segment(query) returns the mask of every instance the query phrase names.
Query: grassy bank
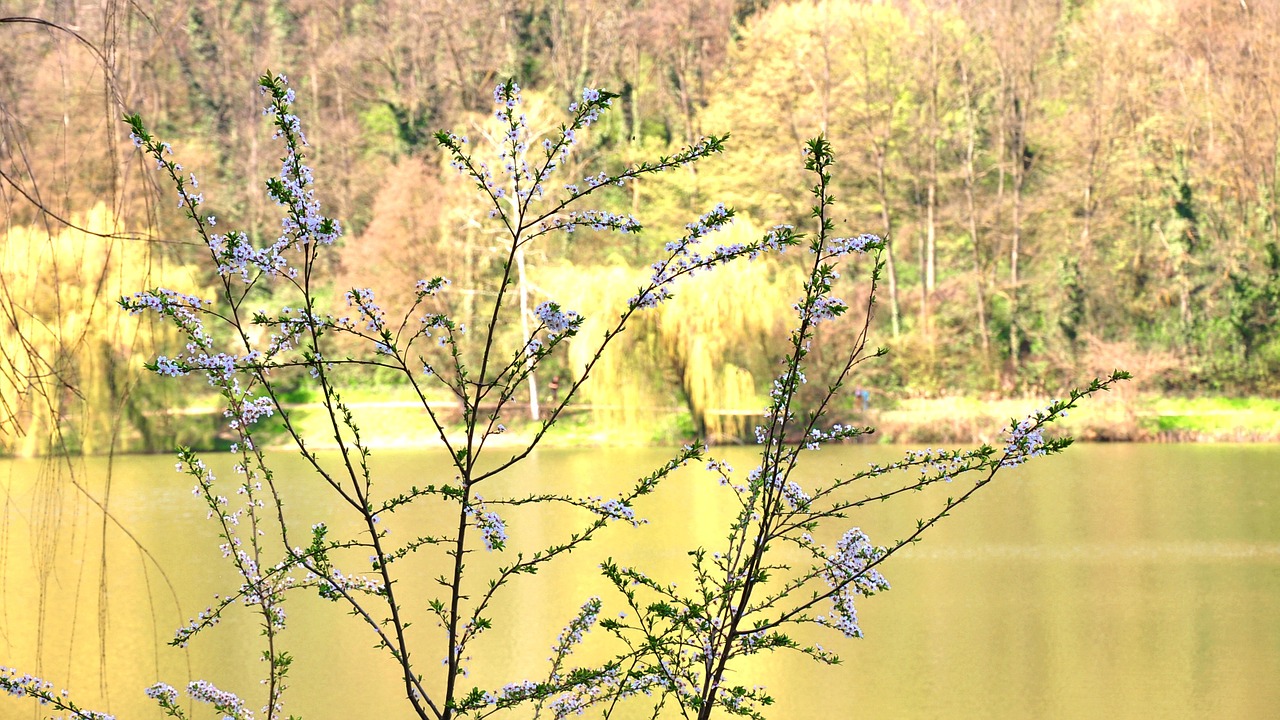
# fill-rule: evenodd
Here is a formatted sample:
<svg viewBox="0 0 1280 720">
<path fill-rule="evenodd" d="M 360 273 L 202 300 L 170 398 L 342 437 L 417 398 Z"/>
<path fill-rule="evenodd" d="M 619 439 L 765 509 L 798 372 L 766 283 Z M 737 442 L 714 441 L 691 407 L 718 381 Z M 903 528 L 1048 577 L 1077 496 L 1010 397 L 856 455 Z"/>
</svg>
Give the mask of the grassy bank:
<svg viewBox="0 0 1280 720">
<path fill-rule="evenodd" d="M 1257 398 L 1200 397 L 1166 397 L 1122 392 L 1095 398 L 1070 412 L 1057 427 L 1084 442 L 1280 442 L 1280 400 Z M 920 445 L 995 443 L 1012 418 L 1021 418 L 1044 405 L 1044 399 L 965 396 L 896 399 L 872 396 L 869 409 L 848 410 L 831 421 L 872 426 L 877 432 L 866 441 Z M 689 413 L 677 408 L 650 408 L 630 411 L 570 406 L 543 440 L 543 447 L 607 447 L 681 444 L 697 437 Z M 439 432 L 416 397 L 394 388 L 367 386 L 343 393 L 359 424 L 363 441 L 372 448 L 414 448 L 440 445 Z M 169 426 L 178 436 L 156 437 L 153 450 L 165 452 L 179 443 L 206 450 L 228 447 L 232 438 L 214 435 L 225 421 L 213 397 L 193 399 L 191 406 L 170 413 Z M 294 424 L 313 449 L 334 447 L 333 427 L 322 406 L 312 397 L 298 394 L 286 402 Z M 511 408 L 525 417 L 504 417 L 507 431 L 488 440 L 489 447 L 523 445 L 541 426 L 528 420 L 527 406 Z M 459 411 L 448 397 L 439 397 L 430 403 L 451 439 L 462 438 Z M 260 440 L 265 446 L 292 447 L 291 441 L 273 420 L 266 420 Z M 762 418 L 743 417 L 748 436 L 739 441 L 750 442 L 750 428 Z"/>
<path fill-rule="evenodd" d="M 1185 398 L 1139 395 L 1096 398 L 1074 410 L 1061 423 L 1060 427 L 1082 441 L 1161 442 L 1280 442 L 1280 401 L 1258 398 L 1199 397 Z M 931 399 L 909 399 L 900 401 L 871 420 L 884 442 L 920 443 L 941 442 L 977 442 L 994 440 L 993 431 L 1007 425 L 1011 418 L 1021 417 L 1037 407 L 1037 401 L 1030 399 L 996 399 L 965 396 Z"/>
<path fill-rule="evenodd" d="M 1072 411 L 1060 424 L 1062 430 L 1085 442 L 1280 442 L 1280 401 L 1258 398 L 1128 396 L 1116 395 L 1097 398 Z M 872 442 L 920 444 L 996 442 L 1011 419 L 1021 418 L 1042 405 L 1041 399 L 956 396 L 940 398 L 914 398 L 882 402 L 845 420 L 877 428 Z M 687 412 L 651 410 L 626 419 L 618 415 L 602 416 L 585 408 L 571 409 L 543 441 L 548 446 L 606 446 L 672 444 L 693 439 Z M 375 447 L 409 447 L 438 444 L 438 435 L 425 411 L 405 398 L 371 395 L 356 403 L 364 437 Z M 317 406 L 301 406 L 293 411 L 304 432 L 316 441 L 332 436 L 326 417 Z M 527 421 L 510 420 L 507 434 L 490 439 L 492 444 L 516 444 L 537 429 Z"/>
</svg>

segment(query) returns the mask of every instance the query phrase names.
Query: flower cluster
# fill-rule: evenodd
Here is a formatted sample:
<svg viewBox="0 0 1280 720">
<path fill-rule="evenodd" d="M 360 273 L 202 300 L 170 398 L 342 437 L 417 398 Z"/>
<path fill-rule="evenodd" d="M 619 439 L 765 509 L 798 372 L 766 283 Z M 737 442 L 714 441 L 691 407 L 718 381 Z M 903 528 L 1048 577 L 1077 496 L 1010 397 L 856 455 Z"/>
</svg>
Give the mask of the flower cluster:
<svg viewBox="0 0 1280 720">
<path fill-rule="evenodd" d="M 510 191 L 522 209 L 532 198 L 542 197 L 544 191 L 543 183 L 567 157 L 571 149 L 579 140 L 577 131 L 588 127 L 597 121 L 602 111 L 609 107 L 616 95 L 598 89 L 583 88 L 581 103 L 573 103 L 568 107 L 573 116 L 569 124 L 560 126 L 559 137 L 544 138 L 542 142 L 543 164 L 535 170 L 525 158 L 529 145 L 528 118 L 523 114 L 517 114 L 517 107 L 521 101 L 519 87 L 512 79 L 495 86 L 494 99 L 498 107 L 494 116 L 506 125 L 505 137 L 500 146 L 500 158 L 510 179 L 505 187 L 495 184 L 486 166 L 461 153 L 459 138 L 448 134 L 438 134 L 437 138 L 454 152 L 454 166 L 476 178 L 496 202 L 491 217 L 499 217 L 503 212 L 496 201 L 507 196 Z M 551 226 L 562 227 L 571 232 L 577 223 L 570 222 Z M 575 194 L 581 194 L 576 186 L 567 184 L 566 189 Z M 621 183 L 621 179 L 607 176 L 607 181 Z M 584 218 L 581 224 L 596 224 Z M 589 183 L 591 188 L 603 183 Z"/>
<path fill-rule="evenodd" d="M 68 700 L 69 693 L 65 690 L 55 691 L 55 686 L 50 682 L 33 675 L 24 673 L 20 675 L 17 669 L 0 665 L 0 689 L 15 697 L 31 697 L 43 705 L 51 705 L 59 709 L 71 711 L 70 720 L 115 720 L 113 715 L 81 709 Z"/>
<path fill-rule="evenodd" d="M 258 538 L 263 533 L 258 527 L 256 513 L 266 505 L 257 494 L 263 489 L 257 470 L 247 467 L 247 455 L 233 466 L 234 472 L 247 476 L 236 491 L 245 498 L 242 508 L 230 511 L 228 498 L 216 493 L 214 487 L 215 478 L 204 462 L 190 449 L 182 448 L 176 469 L 198 479 L 192 494 L 202 498 L 209 509 L 209 518 L 217 520 L 223 543 L 219 546 L 223 556 L 230 559 L 242 582 L 233 594 L 224 597 L 215 595 L 216 605 L 201 612 L 186 625 L 178 629 L 171 644 L 184 647 L 195 634 L 217 623 L 223 610 L 237 599 L 247 606 L 260 606 L 271 632 L 284 629 L 285 613 L 281 605 L 283 593 L 294 585 L 294 579 L 287 572 L 294 562 L 289 558 L 264 571 L 260 567 Z M 250 518 L 253 528 L 249 548 L 239 537 L 237 529 L 246 513 Z M 246 454 L 252 451 L 252 440 L 244 434 L 244 426 L 233 421 L 233 426 L 241 432 L 244 444 L 237 444 L 236 451 Z M 262 404 L 260 400 L 249 402 L 252 408 Z"/>
<path fill-rule="evenodd" d="M 252 720 L 253 712 L 244 707 L 243 701 L 232 692 L 220 690 L 206 680 L 197 680 L 188 684 L 187 689 L 188 695 L 195 700 L 213 705 L 217 711 L 226 714 L 224 720 Z"/>
<path fill-rule="evenodd" d="M 435 296 L 444 288 L 450 285 L 450 281 L 446 278 L 437 276 L 429 280 L 425 279 L 418 280 L 415 284 L 415 290 L 419 298 L 430 296 Z"/>
<path fill-rule="evenodd" d="M 650 266 L 653 271 L 650 287 L 630 299 L 628 305 L 639 308 L 655 307 L 672 296 L 668 286 L 675 278 L 725 263 L 734 256 L 714 254 L 709 258 L 695 251 L 699 243 L 705 236 L 728 225 L 733 219 L 734 211 L 721 203 L 686 227 L 687 232 L 681 239 L 667 242 L 664 248 L 671 256 Z"/>
<path fill-rule="evenodd" d="M 616 176 L 612 176 L 603 171 L 597 174 L 584 177 L 582 181 L 589 189 L 593 189 L 610 185 L 615 185 L 620 186 L 624 185 L 624 179 Z M 573 185 L 565 187 L 575 193 L 579 193 L 578 186 Z"/>
<path fill-rule="evenodd" d="M 820 295 L 814 298 L 808 306 L 808 316 L 811 323 L 815 324 L 825 321 L 835 319 L 848 310 L 848 306 L 843 300 L 826 295 Z M 799 303 L 792 307 L 798 311 L 804 310 Z"/>
<path fill-rule="evenodd" d="M 812 428 L 803 440 L 803 447 L 807 450 L 818 450 L 822 443 L 858 437 L 866 433 L 868 429 L 839 424 L 837 423 L 828 431 L 824 431 L 818 428 Z"/>
<path fill-rule="evenodd" d="M 500 147 L 500 158 L 521 200 L 528 198 L 528 191 L 519 190 L 522 182 L 534 182 L 534 176 L 524 156 L 528 146 L 528 126 L 527 117 L 523 114 L 516 115 L 517 108 L 521 101 L 519 85 L 512 79 L 497 85 L 494 90 L 494 101 L 498 107 L 494 116 L 507 126 L 505 139 Z M 505 196 L 505 189 L 499 187 L 494 195 L 499 198 Z M 541 191 L 539 186 L 536 195 L 540 195 Z"/>
<path fill-rule="evenodd" d="M 245 232 L 233 231 L 225 234 L 210 233 L 207 244 L 216 263 L 219 275 L 228 278 L 234 276 L 239 277 L 242 282 L 248 283 L 256 273 L 279 274 L 290 274 L 287 260 L 281 253 L 281 248 L 274 245 L 266 248 L 254 248 Z"/>
<path fill-rule="evenodd" d="M 68 691 L 54 692 L 54 684 L 29 673 L 18 674 L 17 667 L 0 666 L 0 688 L 15 697 L 33 697 L 43 705 L 48 705 L 57 698 L 67 697 Z"/>
<path fill-rule="evenodd" d="M 656 674 L 648 674 L 632 677 L 626 677 L 616 669 L 609 669 L 586 682 L 574 684 L 568 691 L 561 694 L 548 704 L 555 720 L 561 720 L 572 715 L 583 715 L 592 704 L 611 698 L 623 699 L 638 694 L 651 694 L 655 688 L 666 688 L 672 685 L 670 681 Z"/>
<path fill-rule="evenodd" d="M 212 341 L 205 329 L 199 315 L 205 312 L 210 303 L 196 296 L 178 292 L 167 288 L 157 288 L 150 291 L 139 292 L 128 298 L 121 298 L 120 305 L 132 315 L 138 315 L 145 311 L 151 311 L 167 318 L 194 343 L 203 348 L 210 347 Z"/>
<path fill-rule="evenodd" d="M 383 327 L 385 312 L 379 304 L 375 302 L 373 290 L 368 288 L 354 288 L 344 293 L 347 306 L 355 306 L 362 321 L 366 323 L 364 330 L 372 332 L 380 331 Z"/>
<path fill-rule="evenodd" d="M 550 221 L 540 223 L 538 227 L 539 233 L 543 233 L 558 229 L 572 234 L 580 225 L 598 231 L 611 230 L 634 234 L 641 232 L 643 227 L 635 217 L 630 215 L 625 216 L 607 211 L 588 210 L 586 211 L 573 211 L 560 218 Z"/>
<path fill-rule="evenodd" d="M 611 106 L 611 100 L 613 96 L 598 89 L 588 88 L 583 88 L 581 96 L 583 103 L 580 107 L 577 103 L 570 103 L 569 111 L 577 114 L 580 126 L 585 127 L 594 123 L 599 117 L 602 110 Z"/>
<path fill-rule="evenodd" d="M 268 358 L 291 347 L 309 323 L 313 327 L 322 326 L 326 321 L 316 316 L 291 318 L 287 316 L 289 308 L 283 310 L 286 315 L 273 321 L 261 315 L 254 317 L 257 323 L 279 325 L 284 332 L 272 336 L 267 352 L 252 350 L 242 356 L 214 351 L 212 338 L 206 331 L 199 315 L 210 311 L 208 302 L 196 297 L 164 288 L 158 288 L 120 299 L 121 306 L 133 314 L 151 310 L 168 319 L 189 338 L 182 355 L 175 357 L 160 355 L 148 367 L 158 374 L 173 377 L 182 376 L 194 371 L 204 372 L 210 385 L 223 389 L 237 405 L 244 395 L 236 380 L 236 374 L 240 369 L 262 367 Z M 227 412 L 230 418 L 243 409 L 255 419 L 267 410 L 260 405 L 256 410 L 247 407 Z"/>
<path fill-rule="evenodd" d="M 862 234 L 850 237 L 835 238 L 829 241 L 827 251 L 833 256 L 841 256 L 851 254 L 860 254 L 879 247 L 883 247 L 883 242 L 878 236 L 870 234 Z"/>
<path fill-rule="evenodd" d="M 572 334 L 582 322 L 581 316 L 576 311 L 563 311 L 558 303 L 547 301 L 539 304 L 533 312 L 553 339 L 554 338 L 566 333 Z"/>
<path fill-rule="evenodd" d="M 619 498 L 612 498 L 607 500 L 597 496 L 582 499 L 577 503 L 607 520 L 623 520 L 630 523 L 633 527 L 637 527 L 649 521 L 637 518 L 633 509 L 627 502 Z"/>
<path fill-rule="evenodd" d="M 230 407 L 224 410 L 224 416 L 231 418 L 229 425 L 232 429 L 236 429 L 251 426 L 263 417 L 271 417 L 275 411 L 274 401 L 267 396 L 253 398 L 246 396 L 241 399 L 239 405 Z"/>
<path fill-rule="evenodd" d="M 300 149 L 307 145 L 298 117 L 291 110 L 296 98 L 284 75 L 274 76 L 263 76 L 259 86 L 260 94 L 269 97 L 269 104 L 262 110 L 265 116 L 273 117 L 276 128 L 275 138 L 284 138 L 287 152 L 281 163 L 280 175 L 268 182 L 268 193 L 282 206 L 289 209 L 282 219 L 282 234 L 270 250 L 277 255 L 289 247 L 301 248 L 313 244 L 331 245 L 342 235 L 341 226 L 337 221 L 322 215 L 319 201 L 315 198 L 312 170 L 304 164 Z M 288 274 L 294 276 L 292 269 Z"/>
<path fill-rule="evenodd" d="M 811 498 L 797 482 L 786 478 L 775 470 L 771 469 L 766 473 L 762 467 L 757 467 L 749 472 L 748 477 L 749 488 L 763 488 L 773 493 L 779 494 L 790 506 L 794 510 L 802 511 L 808 508 Z"/>
<path fill-rule="evenodd" d="M 733 467 L 725 461 L 716 459 L 712 459 L 707 461 L 705 468 L 710 472 L 714 472 L 724 477 L 733 472 Z M 722 484 L 726 484 L 724 481 Z"/>
<path fill-rule="evenodd" d="M 171 644 L 184 649 L 192 636 L 206 627 L 217 624 L 220 620 L 220 616 L 211 606 L 202 611 L 186 625 L 176 630 Z"/>
<path fill-rule="evenodd" d="M 197 213 L 197 209 L 203 202 L 203 194 L 188 191 L 188 184 L 191 190 L 195 190 L 199 184 L 195 175 L 191 173 L 184 176 L 182 165 L 168 158 L 172 153 L 172 148 L 169 142 L 161 142 L 149 133 L 142 124 L 141 117 L 135 114 L 125 116 L 125 122 L 132 128 L 129 137 L 135 147 L 152 156 L 156 164 L 156 169 L 166 171 L 173 182 L 177 193 L 177 208 L 186 208 L 186 215 L 202 227 L 206 224 L 212 226 L 216 219 L 211 215 L 203 218 Z"/>
<path fill-rule="evenodd" d="M 178 697 L 178 693 L 176 689 L 166 683 L 161 682 L 147 688 L 145 691 L 146 696 L 156 701 L 163 708 L 168 709 L 177 707 Z"/>
<path fill-rule="evenodd" d="M 680 240 L 668 242 L 665 246 L 665 250 L 674 253 L 678 256 L 687 255 L 690 247 L 709 234 L 724 227 L 732 220 L 734 213 L 722 203 L 715 206 L 712 210 L 702 216 L 695 222 L 686 225 L 687 234 Z"/>
<path fill-rule="evenodd" d="M 144 690 L 147 697 L 154 699 L 166 705 L 174 705 L 179 697 L 176 689 L 166 683 L 158 683 Z"/>
<path fill-rule="evenodd" d="M 970 467 L 971 454 L 960 451 L 950 451 L 941 449 L 925 448 L 926 449 L 909 451 L 903 461 L 890 466 L 890 470 L 900 470 L 910 467 L 917 467 L 921 475 L 932 475 L 946 482 L 950 482 L 958 475 Z"/>
<path fill-rule="evenodd" d="M 835 591 L 831 598 L 833 605 L 830 615 L 815 618 L 816 622 L 839 630 L 848 638 L 862 637 L 862 632 L 858 625 L 854 601 L 855 596 L 867 596 L 889 589 L 889 584 L 879 572 L 870 565 L 879 561 L 885 552 L 882 548 L 873 547 L 866 535 L 857 528 L 852 528 L 838 541 L 836 550 L 827 556 L 826 566 L 821 574 L 831 588 Z"/>
<path fill-rule="evenodd" d="M 1006 432 L 1005 459 L 1001 461 L 1001 467 L 1017 467 L 1031 458 L 1046 455 L 1043 427 L 1047 411 L 1040 411 L 1011 425 Z M 1066 416 L 1066 412 L 1058 412 L 1059 417 Z"/>
<path fill-rule="evenodd" d="M 488 692 L 484 693 L 483 699 L 486 704 L 492 705 L 513 703 L 536 697 L 540 689 L 539 683 L 528 680 L 510 683 L 502 687 L 498 693 Z"/>
<path fill-rule="evenodd" d="M 385 593 L 385 584 L 382 580 L 365 576 L 351 575 L 345 575 L 336 568 L 330 568 L 329 574 L 324 578 L 309 572 L 304 579 L 304 584 L 313 584 L 318 586 L 320 596 L 334 601 L 342 596 L 342 591 L 349 592 L 353 591 L 366 593 L 374 595 L 381 595 Z"/>
<path fill-rule="evenodd" d="M 775 226 L 768 231 L 764 236 L 762 240 L 762 246 L 766 249 L 776 252 L 780 254 L 785 253 L 787 248 L 795 244 L 796 235 L 794 226 L 785 224 Z"/>
<path fill-rule="evenodd" d="M 488 510 L 480 496 L 476 495 L 473 501 L 466 509 L 466 513 L 474 519 L 474 524 L 481 534 L 481 538 L 488 550 L 502 550 L 508 538 L 505 523 L 497 513 Z"/>
<path fill-rule="evenodd" d="M 597 596 L 589 599 L 582 605 L 578 613 L 558 637 L 555 645 L 551 648 L 554 654 L 552 660 L 557 663 L 566 656 L 572 654 L 574 647 L 581 643 L 585 635 L 596 624 L 602 605 L 601 599 Z"/>
</svg>

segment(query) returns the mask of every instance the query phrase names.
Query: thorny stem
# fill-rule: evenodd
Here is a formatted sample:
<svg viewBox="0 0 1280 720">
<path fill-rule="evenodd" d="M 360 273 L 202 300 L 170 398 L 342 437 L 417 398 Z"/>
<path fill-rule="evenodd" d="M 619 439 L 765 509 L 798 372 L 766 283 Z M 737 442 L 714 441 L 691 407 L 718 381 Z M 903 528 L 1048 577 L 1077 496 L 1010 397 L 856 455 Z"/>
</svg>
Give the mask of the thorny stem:
<svg viewBox="0 0 1280 720">
<path fill-rule="evenodd" d="M 714 632 L 712 639 L 712 654 L 715 658 L 713 670 L 705 674 L 701 693 L 702 701 L 698 715 L 699 720 L 709 718 L 715 706 L 715 700 L 729 660 L 732 655 L 732 641 L 738 634 L 738 626 L 747 613 L 770 535 L 770 523 L 776 519 L 776 510 L 782 502 L 782 475 L 781 468 L 785 446 L 783 442 L 788 421 L 791 417 L 791 405 L 798 392 L 801 361 L 806 355 L 813 322 L 812 315 L 808 310 L 819 293 L 819 270 L 827 259 L 824 253 L 830 222 L 827 217 L 828 204 L 827 185 L 830 180 L 825 168 L 830 157 L 824 152 L 825 142 L 820 139 L 811 145 L 811 165 L 819 178 L 814 191 L 817 201 L 813 213 L 818 222 L 818 235 L 813 247 L 814 260 L 810 269 L 806 297 L 801 306 L 800 325 L 792 335 L 792 352 L 787 360 L 782 399 L 774 401 L 761 464 L 761 480 L 764 484 L 759 523 L 735 607 L 728 615 L 723 632 Z M 733 593 L 727 593 L 722 603 L 721 618 L 725 614 L 733 598 Z M 741 515 L 743 522 L 749 521 L 752 504 Z M 738 562 L 731 562 L 728 567 L 735 568 Z M 744 548 L 740 543 L 738 553 Z"/>
</svg>

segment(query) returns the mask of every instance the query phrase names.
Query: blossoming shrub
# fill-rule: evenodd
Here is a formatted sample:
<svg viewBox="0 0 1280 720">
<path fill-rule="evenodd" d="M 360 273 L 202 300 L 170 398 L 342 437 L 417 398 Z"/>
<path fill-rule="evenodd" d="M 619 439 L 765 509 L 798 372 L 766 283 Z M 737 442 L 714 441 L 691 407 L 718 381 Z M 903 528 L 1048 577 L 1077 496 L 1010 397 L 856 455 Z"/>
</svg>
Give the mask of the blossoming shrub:
<svg viewBox="0 0 1280 720">
<path fill-rule="evenodd" d="M 668 157 L 572 182 L 551 181 L 586 131 L 617 96 L 590 88 L 569 108 L 570 120 L 539 142 L 521 111 L 520 88 L 510 80 L 495 87 L 496 118 L 504 129 L 494 166 L 462 136 L 444 131 L 435 136 L 456 170 L 474 185 L 502 236 L 505 262 L 484 326 L 469 330 L 450 315 L 443 276 L 418 280 L 409 308 L 383 308 L 370 287 L 345 292 L 346 313 L 322 306 L 317 262 L 342 233 L 341 223 L 323 214 L 305 158 L 307 145 L 285 77 L 266 74 L 259 85 L 283 153 L 280 172 L 266 187 L 282 211 L 281 233 L 267 245 L 255 246 L 244 232 L 217 232 L 217 219 L 204 211 L 198 180 L 136 116 L 127 117 L 133 141 L 168 177 L 220 280 L 216 297 L 205 298 L 156 287 L 120 300 L 125 310 L 160 315 L 185 336 L 186 345 L 148 365 L 164 376 L 201 375 L 223 398 L 237 477 L 220 480 L 193 450 L 180 449 L 178 469 L 193 477 L 239 583 L 175 633 L 174 644 L 187 644 L 238 605 L 260 616 L 267 670 L 260 709 L 202 679 L 188 684 L 186 695 L 226 718 L 282 718 L 291 656 L 284 648 L 287 597 L 310 591 L 349 610 L 400 675 L 407 714 L 434 720 L 500 713 L 561 718 L 594 708 L 607 717 L 625 702 L 707 719 L 716 711 L 757 717 L 772 700 L 761 687 L 724 683 L 734 662 L 745 656 L 786 647 L 833 664 L 833 652 L 794 641 L 785 631 L 798 623 L 817 623 L 859 638 L 855 600 L 890 587 L 879 567 L 1007 467 L 1066 448 L 1069 439 L 1046 439 L 1042 430 L 1082 397 L 1123 378 L 1121 372 L 1010 426 L 1005 445 L 964 451 L 922 451 L 813 487 L 794 475 L 803 454 L 871 432 L 870 428 L 823 424 L 833 399 L 861 363 L 884 352 L 866 350 L 883 241 L 872 235 L 837 237 L 832 233 L 831 148 L 821 137 L 808 143 L 804 162 L 815 178 L 812 232 L 781 224 L 754 241 L 713 245 L 714 234 L 733 220 L 734 210 L 718 204 L 687 226 L 684 236 L 667 241 L 644 280 L 600 337 L 582 337 L 583 314 L 549 298 L 530 310 L 517 301 L 521 255 L 536 239 L 585 227 L 635 235 L 644 229 L 636 218 L 579 206 L 601 189 L 682 166 L 723 150 L 723 138 L 713 136 Z M 762 425 L 756 428 L 761 461 L 744 475 L 693 444 L 615 497 L 569 495 L 548 486 L 517 496 L 488 493 L 484 487 L 528 457 L 586 382 L 609 344 L 637 316 L 670 300 L 682 278 L 766 253 L 799 255 L 807 276 Z M 600 564 L 627 611 L 606 613 L 607 599 L 587 598 L 553 646 L 552 666 L 538 677 L 491 689 L 463 686 L 468 666 L 486 661 L 472 649 L 514 577 L 530 574 L 617 524 L 639 525 L 633 503 L 680 466 L 701 462 L 736 510 L 723 548 L 691 550 L 694 586 L 688 591 L 611 557 Z M 371 452 L 341 391 L 344 372 L 371 365 L 390 371 L 415 391 L 450 459 L 429 485 L 388 489 L 370 471 Z M 830 549 L 813 534 L 865 505 L 961 476 L 977 478 L 906 537 L 880 547 L 854 526 Z M 360 529 L 346 537 L 285 507 L 256 428 L 274 417 L 312 468 L 314 486 L 332 494 Z M 841 261 L 867 256 L 873 280 L 858 331 L 838 349 L 843 360 L 812 406 L 798 406 L 808 358 L 823 324 L 847 313 L 852 305 L 834 295 Z M 521 444 L 495 444 L 540 364 L 571 342 L 592 344 L 585 363 Z M 513 552 L 503 514 L 513 506 L 570 505 L 582 513 L 581 523 L 544 548 Z M 319 455 L 282 401 L 282 380 L 303 373 L 326 411 L 336 453 Z M 0 687 L 87 719 L 108 717 L 80 708 L 45 680 L 0 668 Z M 569 667 L 567 659 L 595 625 L 621 640 L 614 659 L 596 667 Z M 852 501 L 850 485 L 901 470 L 918 475 L 892 491 Z M 436 596 L 406 597 L 399 580 L 444 562 Z M 434 386 L 446 389 L 461 404 L 462 430 L 454 433 L 428 400 Z M 426 505 L 440 525 L 391 534 L 388 527 L 409 507 Z M 176 689 L 162 682 L 145 691 L 169 717 L 187 718 Z M 490 570 L 468 567 L 465 557 L 481 549 L 500 558 Z M 812 562 L 797 568 L 776 559 L 779 546 L 802 552 Z M 426 607 L 433 630 L 408 632 Z M 505 331 L 515 318 L 522 329 L 516 341 Z"/>
</svg>

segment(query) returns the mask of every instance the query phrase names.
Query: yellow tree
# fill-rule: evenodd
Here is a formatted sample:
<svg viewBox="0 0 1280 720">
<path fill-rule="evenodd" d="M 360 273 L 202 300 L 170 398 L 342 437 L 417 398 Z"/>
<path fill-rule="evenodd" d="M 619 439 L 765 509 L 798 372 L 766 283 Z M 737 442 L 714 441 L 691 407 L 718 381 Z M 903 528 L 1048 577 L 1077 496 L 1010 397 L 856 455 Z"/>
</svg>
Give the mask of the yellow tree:
<svg viewBox="0 0 1280 720">
<path fill-rule="evenodd" d="M 803 139 L 819 132 L 829 137 L 843 161 L 837 168 L 838 191 L 845 193 L 857 229 L 875 229 L 889 242 L 886 252 L 886 274 L 891 332 L 896 339 L 902 332 L 897 261 L 893 239 L 904 211 L 901 198 L 910 118 L 918 102 L 911 93 L 909 71 L 902 57 L 902 45 L 912 32 L 904 14 L 892 5 L 835 0 L 774 6 L 749 22 L 730 58 L 729 67 L 705 115 L 704 125 L 733 128 L 733 145 L 727 158 L 732 170 L 719 179 L 707 182 L 720 194 L 759 217 L 803 217 L 809 206 L 798 194 L 782 195 L 777 188 L 800 187 L 799 174 L 785 163 L 803 144 Z"/>
<path fill-rule="evenodd" d="M 100 203 L 87 213 L 69 218 L 77 227 L 50 231 L 47 226 L 13 226 L 0 240 L 0 455 L 26 456 L 71 452 L 90 454 L 131 449 L 155 450 L 165 442 L 167 401 L 177 402 L 177 397 L 153 398 L 147 403 L 135 395 L 143 357 L 148 357 L 156 339 L 149 324 L 141 325 L 120 312 L 113 301 L 134 288 L 161 285 L 184 290 L 194 290 L 195 280 L 189 270 L 154 257 L 144 241 L 117 236 L 118 224 L 108 207 Z"/>
<path fill-rule="evenodd" d="M 1050 204 L 1061 208 L 1060 223 L 1046 229 L 1064 239 L 1053 253 L 1060 269 L 1059 298 L 1048 303 L 1071 354 L 1070 364 L 1079 360 L 1089 338 L 1107 336 L 1107 329 L 1123 327 L 1128 307 L 1117 299 L 1132 295 L 1133 287 L 1125 287 L 1125 274 L 1113 270 L 1126 262 L 1127 249 L 1134 247 L 1130 199 L 1142 196 L 1142 180 L 1147 173 L 1142 153 L 1143 135 L 1152 130 L 1164 60 L 1172 16 L 1162 1 L 1132 2 L 1113 0 L 1089 5 L 1064 32 L 1065 53 L 1053 87 L 1054 109 L 1045 116 L 1052 140 L 1048 148 L 1051 177 L 1044 190 L 1056 198 Z"/>
</svg>

